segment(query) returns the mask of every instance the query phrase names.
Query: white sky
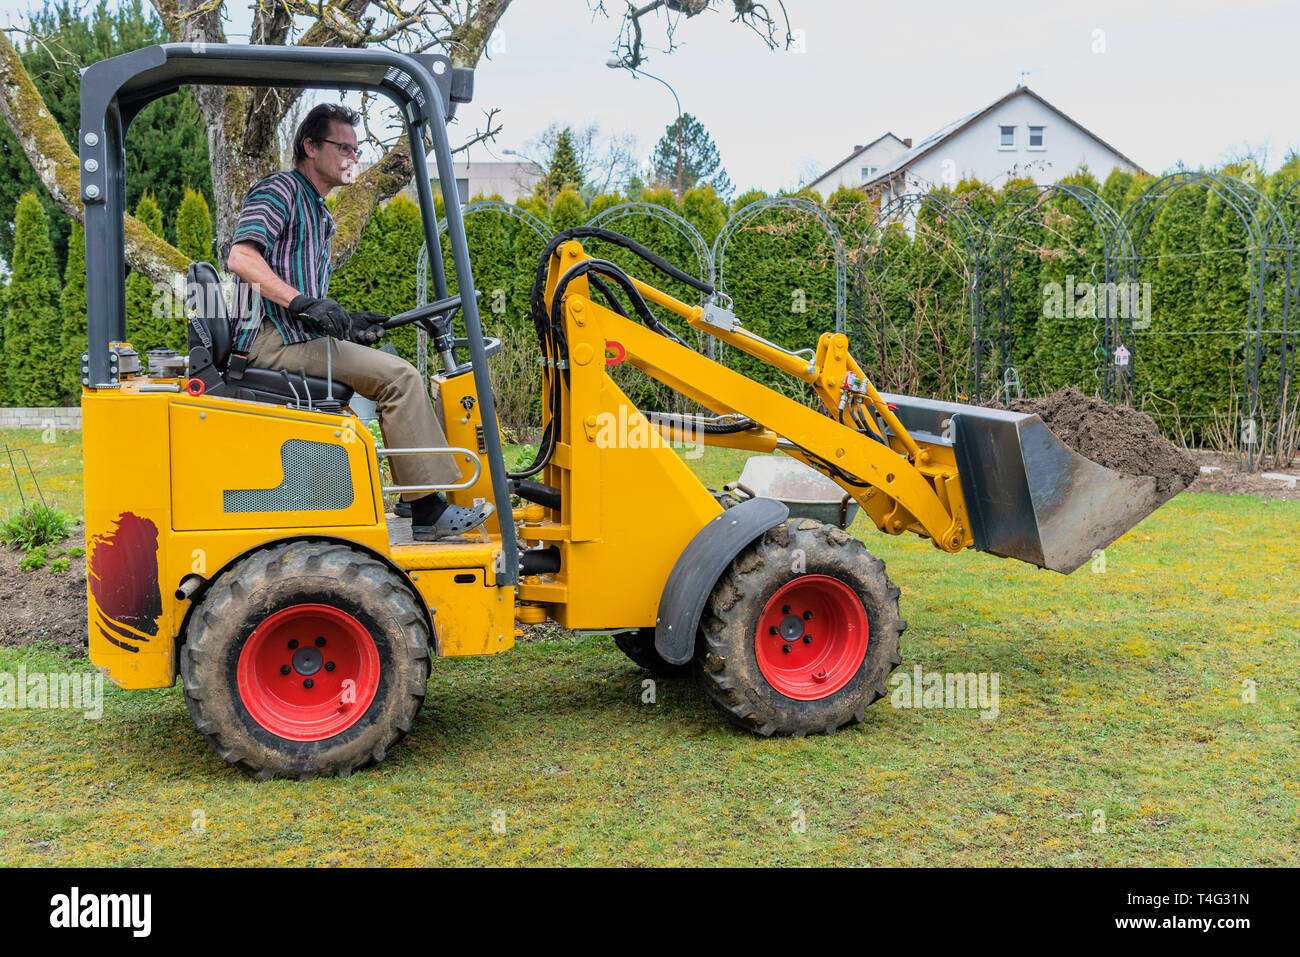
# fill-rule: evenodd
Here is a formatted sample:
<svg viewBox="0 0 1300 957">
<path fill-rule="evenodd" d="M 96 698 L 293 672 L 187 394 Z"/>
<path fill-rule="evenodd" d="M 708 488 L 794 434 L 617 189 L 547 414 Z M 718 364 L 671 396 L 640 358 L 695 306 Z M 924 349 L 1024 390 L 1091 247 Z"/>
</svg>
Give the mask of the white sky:
<svg viewBox="0 0 1300 957">
<path fill-rule="evenodd" d="M 822 0 L 786 0 L 793 28 L 803 31 L 805 53 L 769 52 L 756 36 L 718 11 L 681 23 L 671 56 L 653 51 L 644 67 L 674 85 L 684 110 L 697 116 L 712 133 L 736 189 L 794 187 L 803 173 L 828 169 L 857 145 L 888 131 L 919 140 L 945 123 L 991 103 L 1016 85 L 1021 70 L 1032 70 L 1025 81 L 1046 99 L 1153 173 L 1181 161 L 1192 167 L 1214 164 L 1252 149 L 1274 170 L 1290 149 L 1300 150 L 1300 72 L 1295 69 L 1295 37 L 1300 34 L 1300 5 L 1279 0 L 1099 0 L 1058 2 L 937 0 L 912 5 Z M 608 132 L 632 132 L 645 158 L 675 113 L 671 95 L 658 83 L 606 68 L 618 24 L 589 14 L 584 0 L 514 0 L 476 73 L 475 103 L 461 107 L 460 133 L 482 120 L 481 108 L 497 105 L 504 130 L 493 145 L 473 147 L 472 159 L 501 158 L 503 149 L 520 149 L 552 121 L 578 126 L 597 121 Z M 0 0 L 0 23 L 12 22 L 30 3 Z M 228 30 L 232 41 L 248 14 L 236 0 Z M 650 45 L 663 45 L 662 28 L 646 32 Z M 1104 53 L 1093 53 L 1098 31 L 1104 31 Z M 610 11 L 622 9 L 619 0 L 605 0 Z"/>
</svg>

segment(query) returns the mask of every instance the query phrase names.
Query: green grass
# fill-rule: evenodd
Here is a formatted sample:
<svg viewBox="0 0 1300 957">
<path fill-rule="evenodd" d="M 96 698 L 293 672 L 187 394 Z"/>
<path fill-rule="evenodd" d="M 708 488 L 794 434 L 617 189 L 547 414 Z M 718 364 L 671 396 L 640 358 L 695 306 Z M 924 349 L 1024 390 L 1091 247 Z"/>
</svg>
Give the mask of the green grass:
<svg viewBox="0 0 1300 957">
<path fill-rule="evenodd" d="M 1000 674 L 1000 717 L 986 722 L 973 710 L 906 710 L 875 703 L 863 724 L 830 737 L 762 741 L 729 726 L 691 681 L 658 681 L 656 704 L 642 704 L 644 675 L 601 636 L 528 643 L 496 658 L 436 660 L 426 705 L 411 734 L 381 765 L 343 780 L 256 783 L 221 764 L 192 726 L 179 689 L 128 693 L 107 686 L 102 720 L 59 711 L 0 711 L 0 847 L 8 865 L 461 864 L 1281 865 L 1297 863 L 1300 796 L 1297 728 L 1300 606 L 1294 588 L 1300 503 L 1184 493 L 1106 550 L 1106 572 L 1081 569 L 1069 578 L 973 552 L 947 556 L 918 539 L 885 537 L 859 520 L 853 530 L 883 559 L 902 592 L 904 669 Z M 0 672 L 94 669 L 49 650 L 0 648 Z M 744 453 L 712 453 L 691 465 L 714 488 L 738 474 Z M 1106 833 L 1093 833 L 1095 809 L 1105 811 Z M 1246 680 L 1255 682 L 1255 702 L 1242 702 Z"/>
<path fill-rule="evenodd" d="M 37 483 L 46 503 L 72 515 L 78 521 L 84 520 L 84 504 L 81 487 L 82 469 L 81 432 L 22 430 L 0 430 L 0 448 L 21 449 L 26 455 L 26 462 L 19 453 L 0 455 L 0 516 L 16 512 L 24 502 L 40 501 L 35 489 Z"/>
</svg>

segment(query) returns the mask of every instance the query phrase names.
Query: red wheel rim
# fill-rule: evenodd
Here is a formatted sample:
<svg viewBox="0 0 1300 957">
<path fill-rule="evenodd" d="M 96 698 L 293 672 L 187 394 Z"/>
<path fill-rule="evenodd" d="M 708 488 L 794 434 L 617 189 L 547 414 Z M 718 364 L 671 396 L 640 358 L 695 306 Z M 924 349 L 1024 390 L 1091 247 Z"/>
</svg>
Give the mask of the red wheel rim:
<svg viewBox="0 0 1300 957">
<path fill-rule="evenodd" d="M 288 740 L 315 741 L 334 736 L 354 724 L 366 711 L 376 696 L 380 674 L 379 653 L 368 630 L 350 614 L 324 604 L 301 604 L 286 608 L 265 619 L 251 634 L 240 653 L 236 672 L 239 697 L 254 720 L 266 730 Z"/>
<path fill-rule="evenodd" d="M 766 603 L 759 618 L 755 640 L 756 659 L 763 676 L 775 690 L 792 699 L 813 700 L 829 696 L 844 687 L 858 670 L 865 656 L 869 637 L 869 626 L 861 601 L 851 588 L 837 579 L 823 575 L 806 575 L 789 582 L 779 588 Z"/>
</svg>

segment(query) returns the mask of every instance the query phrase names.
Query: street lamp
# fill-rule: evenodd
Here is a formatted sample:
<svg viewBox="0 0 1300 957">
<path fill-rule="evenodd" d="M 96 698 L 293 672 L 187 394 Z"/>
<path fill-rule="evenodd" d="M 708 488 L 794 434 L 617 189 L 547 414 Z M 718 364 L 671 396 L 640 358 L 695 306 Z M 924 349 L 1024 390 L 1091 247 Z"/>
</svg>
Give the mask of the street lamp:
<svg viewBox="0 0 1300 957">
<path fill-rule="evenodd" d="M 682 183 L 682 117 L 679 98 L 671 86 L 661 78 L 637 69 L 630 66 L 622 60 L 610 58 L 605 65 L 610 69 L 626 69 L 635 77 L 639 74 L 658 81 L 666 87 L 673 96 L 677 110 L 677 198 L 680 205 L 683 196 Z"/>
</svg>

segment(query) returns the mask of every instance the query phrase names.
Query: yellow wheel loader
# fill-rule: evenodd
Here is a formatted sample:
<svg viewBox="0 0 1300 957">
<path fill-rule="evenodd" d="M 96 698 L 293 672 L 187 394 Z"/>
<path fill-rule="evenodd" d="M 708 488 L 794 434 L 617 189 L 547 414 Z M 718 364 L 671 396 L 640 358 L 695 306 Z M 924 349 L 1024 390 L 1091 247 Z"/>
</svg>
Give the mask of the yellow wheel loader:
<svg viewBox="0 0 1300 957">
<path fill-rule="evenodd" d="M 551 621 L 574 631 L 608 633 L 632 660 L 658 674 L 693 672 L 727 719 L 762 736 L 828 733 L 861 719 L 899 661 L 899 591 L 863 543 L 834 524 L 791 518 L 786 503 L 760 495 L 741 502 L 703 487 L 673 448 L 683 442 L 785 454 L 838 485 L 884 534 L 919 534 L 945 554 L 973 548 L 1068 573 L 1160 504 L 1154 480 L 1122 476 L 1070 452 L 1033 416 L 877 392 L 839 333 L 821 335 L 814 349 L 793 352 L 746 331 L 723 296 L 624 237 L 584 226 L 556 236 L 541 258 L 531 297 L 545 395 L 542 442 L 532 466 L 508 475 L 502 453 L 482 331 L 445 124 L 472 92 L 472 74 L 441 57 L 375 50 L 167 44 L 100 61 L 83 73 L 79 149 L 87 241 L 88 347 L 82 365 L 90 657 L 119 687 L 168 687 L 180 676 L 195 725 L 225 761 L 259 777 L 344 774 L 377 761 L 414 725 L 434 656 L 489 655 L 510 650 L 521 624 Z M 370 90 L 394 101 L 406 124 L 437 301 L 389 319 L 389 327 L 419 322 L 431 337 L 444 368 L 431 379 L 449 441 L 442 449 L 379 449 L 350 408 L 351 390 L 332 380 L 268 369 L 229 370 L 229 306 L 211 265 L 191 266 L 188 290 L 190 354 L 152 357 L 147 371 L 124 339 L 124 137 L 138 110 L 185 83 Z M 456 505 L 490 500 L 497 509 L 487 526 L 448 542 L 414 542 L 386 521 L 381 456 L 450 455 L 461 479 L 443 490 Z M 810 408 L 691 349 L 659 316 L 667 314 L 813 387 L 824 407 Z M 638 410 L 608 373 L 618 359 L 695 400 L 708 414 L 668 415 Z M 431 137 L 459 295 L 447 291 L 423 137 Z M 590 238 L 618 243 L 647 264 L 641 278 L 583 250 Z M 705 306 L 686 305 L 644 281 L 657 271 L 700 289 Z M 467 336 L 452 335 L 458 311 Z"/>
</svg>

